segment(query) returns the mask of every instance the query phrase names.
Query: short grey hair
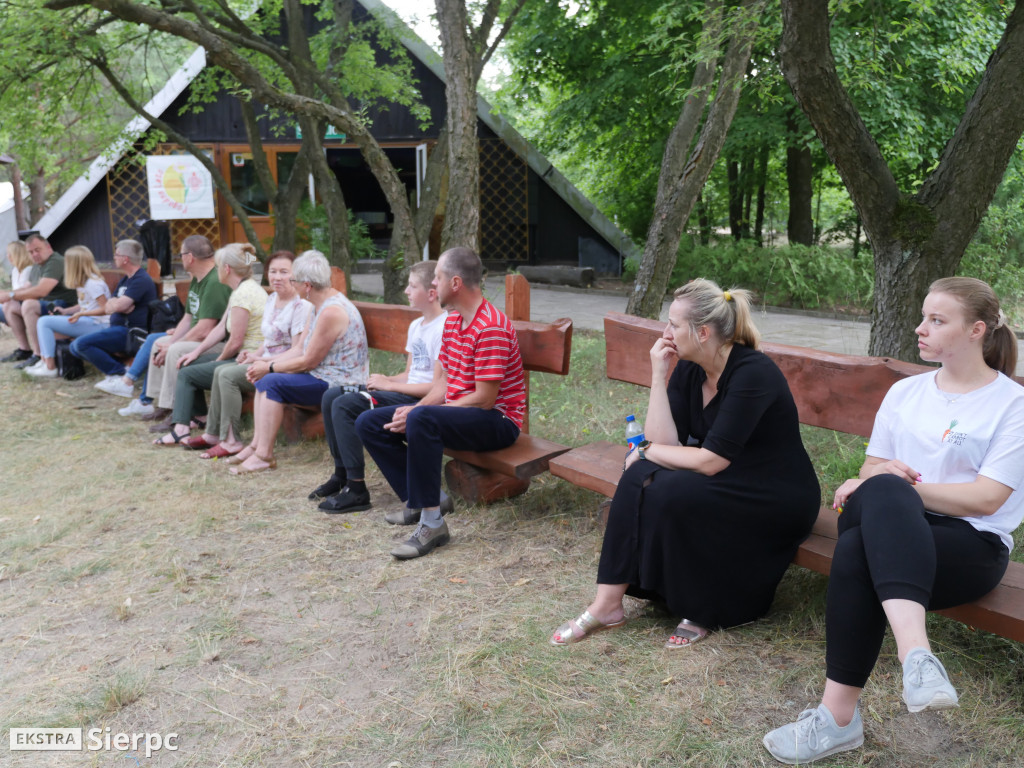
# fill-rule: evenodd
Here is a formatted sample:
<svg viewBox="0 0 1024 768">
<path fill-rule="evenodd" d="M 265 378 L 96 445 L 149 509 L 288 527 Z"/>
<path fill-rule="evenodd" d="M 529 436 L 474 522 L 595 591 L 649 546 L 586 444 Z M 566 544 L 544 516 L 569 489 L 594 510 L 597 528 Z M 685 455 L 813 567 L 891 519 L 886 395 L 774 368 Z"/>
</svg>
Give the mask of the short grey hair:
<svg viewBox="0 0 1024 768">
<path fill-rule="evenodd" d="M 295 259 L 293 266 L 293 280 L 300 282 L 309 282 L 314 289 L 323 289 L 331 286 L 331 267 L 326 257 L 322 252 L 314 250 L 307 250 Z"/>
<path fill-rule="evenodd" d="M 117 242 L 115 246 L 115 252 L 119 252 L 133 264 L 137 266 L 141 266 L 145 258 L 145 252 L 143 246 L 138 241 L 131 239 L 125 239 Z"/>
</svg>

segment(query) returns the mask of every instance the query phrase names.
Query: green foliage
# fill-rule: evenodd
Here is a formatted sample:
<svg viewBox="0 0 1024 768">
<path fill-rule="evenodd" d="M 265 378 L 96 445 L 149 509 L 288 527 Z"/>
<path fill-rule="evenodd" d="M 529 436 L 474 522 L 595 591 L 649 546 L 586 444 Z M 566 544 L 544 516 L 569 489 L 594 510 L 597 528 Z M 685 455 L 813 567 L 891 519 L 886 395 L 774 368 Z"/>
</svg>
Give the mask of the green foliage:
<svg viewBox="0 0 1024 768">
<path fill-rule="evenodd" d="M 297 215 L 296 238 L 296 251 L 311 249 L 318 250 L 327 255 L 333 264 L 333 255 L 330 249 L 330 232 L 326 207 L 322 205 L 314 205 L 307 199 L 302 202 Z M 351 259 L 355 261 L 362 259 L 379 259 L 384 257 L 385 252 L 376 246 L 369 234 L 369 226 L 348 209 L 349 251 Z"/>
<path fill-rule="evenodd" d="M 750 241 L 735 242 L 730 239 L 707 246 L 696 245 L 685 240 L 672 275 L 671 285 L 676 286 L 696 277 L 712 279 L 724 287 L 740 287 L 754 290 L 760 301 L 768 305 L 814 309 L 846 307 L 863 308 L 868 306 L 872 292 L 873 270 L 870 254 L 864 253 L 855 259 L 844 250 L 825 247 L 808 247 L 796 245 L 774 248 L 760 248 Z"/>
</svg>

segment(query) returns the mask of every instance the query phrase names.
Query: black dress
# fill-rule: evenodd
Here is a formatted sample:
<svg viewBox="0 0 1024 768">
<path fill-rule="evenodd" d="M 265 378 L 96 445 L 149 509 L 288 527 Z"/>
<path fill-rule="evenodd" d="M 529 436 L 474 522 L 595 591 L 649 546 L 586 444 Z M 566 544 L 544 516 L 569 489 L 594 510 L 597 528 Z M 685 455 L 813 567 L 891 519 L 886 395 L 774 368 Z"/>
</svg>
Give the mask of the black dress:
<svg viewBox="0 0 1024 768">
<path fill-rule="evenodd" d="M 688 470 L 668 470 L 648 461 L 636 461 L 622 476 L 612 503 L 598 570 L 598 584 L 628 584 L 627 595 L 664 601 L 672 613 L 708 628 L 733 626 L 757 619 L 768 611 L 778 584 L 801 541 L 809 534 L 820 505 L 819 484 L 799 434 L 797 410 L 782 371 L 764 354 L 735 343 L 720 379 L 716 396 L 703 408 L 702 387 L 707 375 L 697 364 L 681 361 L 668 382 L 669 405 L 681 443 L 701 446 L 731 461 L 726 469 L 710 477 Z"/>
</svg>

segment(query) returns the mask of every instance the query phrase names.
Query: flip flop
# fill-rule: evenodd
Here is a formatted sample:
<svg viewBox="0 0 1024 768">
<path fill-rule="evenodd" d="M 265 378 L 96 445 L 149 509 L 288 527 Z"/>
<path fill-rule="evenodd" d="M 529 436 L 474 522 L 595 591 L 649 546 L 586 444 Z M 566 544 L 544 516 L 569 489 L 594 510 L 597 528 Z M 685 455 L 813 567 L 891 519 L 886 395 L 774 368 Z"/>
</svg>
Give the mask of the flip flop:
<svg viewBox="0 0 1024 768">
<path fill-rule="evenodd" d="M 230 451 L 222 447 L 221 443 L 213 446 L 208 450 L 199 454 L 199 458 L 204 460 L 231 457 L 235 456 L 239 451 Z"/>
<path fill-rule="evenodd" d="M 699 626 L 688 620 L 683 619 L 665 644 L 665 649 L 676 649 L 689 647 L 703 639 L 710 634 L 709 630 Z M 677 639 L 681 642 L 673 642 L 673 639 Z"/>
<path fill-rule="evenodd" d="M 193 437 L 187 437 L 181 441 L 183 447 L 187 450 L 203 450 L 212 448 L 218 444 L 214 443 L 209 443 L 201 435 Z"/>
<path fill-rule="evenodd" d="M 153 445 L 160 447 L 176 447 L 184 441 L 189 435 L 178 435 L 172 431 L 153 441 Z M 173 442 L 164 442 L 167 436 L 173 437 Z"/>
<path fill-rule="evenodd" d="M 560 626 L 551 637 L 550 644 L 556 646 L 565 646 L 582 640 L 597 632 L 619 627 L 627 623 L 625 618 L 618 621 L 606 624 L 598 620 L 590 614 L 586 609 L 578 618 Z M 578 635 L 573 632 L 573 624 L 583 632 Z"/>
</svg>

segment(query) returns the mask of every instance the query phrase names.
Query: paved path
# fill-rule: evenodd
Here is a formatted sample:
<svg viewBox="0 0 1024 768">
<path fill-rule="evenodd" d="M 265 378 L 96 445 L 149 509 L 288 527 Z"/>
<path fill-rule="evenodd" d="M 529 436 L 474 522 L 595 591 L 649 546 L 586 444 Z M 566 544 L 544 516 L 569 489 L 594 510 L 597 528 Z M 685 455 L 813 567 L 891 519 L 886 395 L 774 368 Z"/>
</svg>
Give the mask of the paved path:
<svg viewBox="0 0 1024 768">
<path fill-rule="evenodd" d="M 847 354 L 866 354 L 869 338 L 870 324 L 866 321 L 819 317 L 770 309 L 757 311 L 755 321 L 765 340 Z M 531 315 L 534 320 L 548 322 L 566 316 L 571 317 L 577 327 L 603 331 L 603 317 L 609 311 L 625 312 L 627 299 L 624 295 L 532 285 L 531 290 Z M 361 292 L 376 295 L 384 294 L 380 274 L 354 274 L 352 278 L 353 288 Z M 504 282 L 492 280 L 485 288 L 485 296 L 500 308 L 504 308 Z M 668 301 L 661 314 L 663 319 L 667 318 Z"/>
</svg>

